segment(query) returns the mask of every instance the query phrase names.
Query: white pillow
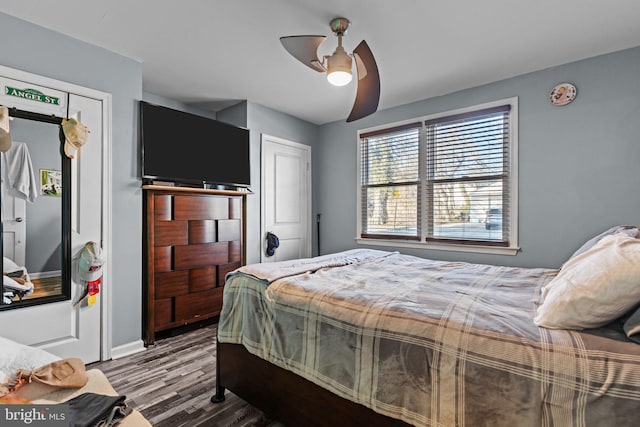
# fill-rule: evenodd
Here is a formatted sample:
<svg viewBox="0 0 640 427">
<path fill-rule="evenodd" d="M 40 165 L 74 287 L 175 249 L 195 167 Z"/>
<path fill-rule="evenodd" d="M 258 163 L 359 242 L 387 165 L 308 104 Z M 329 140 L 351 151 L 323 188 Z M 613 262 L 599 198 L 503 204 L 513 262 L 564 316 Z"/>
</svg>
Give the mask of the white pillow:
<svg viewBox="0 0 640 427">
<path fill-rule="evenodd" d="M 18 369 L 26 369 L 31 370 L 49 363 L 60 359 L 60 358 L 44 350 L 18 343 L 12 340 L 0 336 L 0 382 L 4 381 L 6 377 L 12 377 Z"/>
<path fill-rule="evenodd" d="M 640 302 L 640 240 L 623 233 L 618 233 L 603 238 L 594 246 L 565 263 L 557 276 L 544 286 L 542 293 L 542 303 L 538 308 L 534 323 L 539 326 L 555 329 L 579 329 L 600 327 L 606 325 L 634 307 Z"/>
</svg>

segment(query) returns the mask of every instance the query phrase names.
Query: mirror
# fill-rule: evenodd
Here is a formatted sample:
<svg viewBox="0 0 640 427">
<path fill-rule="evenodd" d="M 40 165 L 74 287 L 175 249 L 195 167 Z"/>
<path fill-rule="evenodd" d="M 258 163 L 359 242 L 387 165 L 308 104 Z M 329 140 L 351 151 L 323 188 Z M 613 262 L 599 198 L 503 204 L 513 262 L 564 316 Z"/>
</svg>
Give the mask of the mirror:
<svg viewBox="0 0 640 427">
<path fill-rule="evenodd" d="M 64 138 L 61 133 L 61 118 L 18 110 L 10 108 L 12 147 L 1 157 L 0 170 L 2 181 L 1 203 L 2 209 L 2 244 L 3 274 L 1 310 L 70 299 L 70 178 L 71 160 L 64 155 L 62 150 Z"/>
</svg>

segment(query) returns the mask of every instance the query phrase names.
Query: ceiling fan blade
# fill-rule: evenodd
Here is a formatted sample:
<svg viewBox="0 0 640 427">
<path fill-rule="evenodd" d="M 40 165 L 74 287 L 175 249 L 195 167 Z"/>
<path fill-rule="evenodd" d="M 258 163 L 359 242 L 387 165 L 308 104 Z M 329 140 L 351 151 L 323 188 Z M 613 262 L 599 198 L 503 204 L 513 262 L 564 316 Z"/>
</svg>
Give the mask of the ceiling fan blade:
<svg viewBox="0 0 640 427">
<path fill-rule="evenodd" d="M 285 49 L 294 57 L 304 64 L 315 70 L 315 71 L 322 72 L 326 71 L 321 62 L 317 56 L 317 51 L 319 46 L 326 38 L 326 36 L 301 35 L 299 36 L 291 36 L 281 37 L 280 40 Z"/>
<path fill-rule="evenodd" d="M 378 68 L 376 62 L 372 53 L 364 39 L 355 49 L 353 53 L 356 60 L 356 66 L 358 77 L 356 98 L 351 112 L 346 121 L 349 122 L 365 117 L 375 112 L 378 108 L 380 93 L 380 81 Z"/>
</svg>

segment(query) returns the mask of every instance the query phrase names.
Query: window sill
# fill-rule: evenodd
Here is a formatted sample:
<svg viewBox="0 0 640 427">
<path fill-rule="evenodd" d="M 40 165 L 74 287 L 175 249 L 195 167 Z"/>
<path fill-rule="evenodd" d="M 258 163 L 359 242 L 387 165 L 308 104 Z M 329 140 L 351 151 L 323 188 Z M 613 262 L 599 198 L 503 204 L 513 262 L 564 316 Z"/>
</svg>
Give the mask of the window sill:
<svg viewBox="0 0 640 427">
<path fill-rule="evenodd" d="M 506 255 L 515 256 L 520 248 L 516 246 L 508 247 L 473 245 L 442 243 L 408 241 L 400 240 L 393 240 L 364 238 L 356 238 L 356 243 L 377 246 L 381 246 L 407 248 L 435 250 L 463 252 L 485 254 Z"/>
</svg>

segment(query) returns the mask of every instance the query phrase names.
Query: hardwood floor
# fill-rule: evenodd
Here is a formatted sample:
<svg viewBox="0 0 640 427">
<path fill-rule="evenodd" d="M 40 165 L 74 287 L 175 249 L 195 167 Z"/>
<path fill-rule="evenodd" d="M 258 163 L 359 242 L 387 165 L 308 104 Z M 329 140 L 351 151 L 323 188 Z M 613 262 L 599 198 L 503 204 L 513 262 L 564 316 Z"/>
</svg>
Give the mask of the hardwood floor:
<svg viewBox="0 0 640 427">
<path fill-rule="evenodd" d="M 33 278 L 32 281 L 34 285 L 34 293 L 24 298 L 25 299 L 42 297 L 43 296 L 58 295 L 62 292 L 61 285 L 61 276 L 54 276 L 56 277 L 38 278 L 40 279 Z"/>
<path fill-rule="evenodd" d="M 138 410 L 156 427 L 176 426 L 195 427 L 199 426 L 252 427 L 284 427 L 282 424 L 268 420 L 263 413 L 228 391 L 224 402 L 216 404 L 209 402 L 215 388 L 215 347 L 216 325 L 211 325 L 172 337 L 156 340 L 155 345 L 142 352 L 123 358 L 89 365 L 86 369 L 97 368 L 103 371 L 120 395 L 126 395 L 129 406 Z"/>
</svg>

